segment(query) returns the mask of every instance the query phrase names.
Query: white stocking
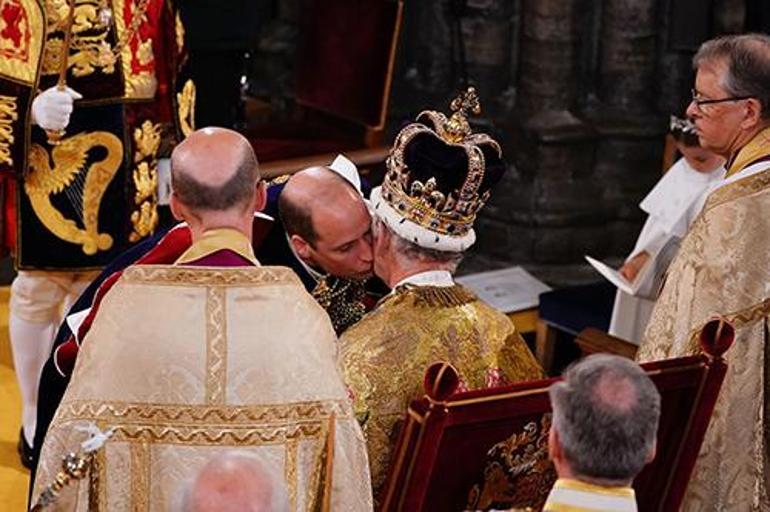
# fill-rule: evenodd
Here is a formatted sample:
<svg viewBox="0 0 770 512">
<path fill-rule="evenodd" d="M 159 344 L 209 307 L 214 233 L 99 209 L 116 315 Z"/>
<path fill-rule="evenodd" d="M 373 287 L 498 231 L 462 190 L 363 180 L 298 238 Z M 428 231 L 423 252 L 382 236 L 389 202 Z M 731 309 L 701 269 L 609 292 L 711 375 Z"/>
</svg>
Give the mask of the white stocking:
<svg viewBox="0 0 770 512">
<path fill-rule="evenodd" d="M 31 446 L 34 437 L 36 422 L 38 386 L 40 376 L 42 369 L 50 354 L 52 348 L 56 325 L 52 322 L 46 323 L 31 322 L 20 318 L 11 311 L 9 318 L 9 326 L 14 365 L 20 389 L 22 401 L 22 424 L 26 440 Z"/>
</svg>

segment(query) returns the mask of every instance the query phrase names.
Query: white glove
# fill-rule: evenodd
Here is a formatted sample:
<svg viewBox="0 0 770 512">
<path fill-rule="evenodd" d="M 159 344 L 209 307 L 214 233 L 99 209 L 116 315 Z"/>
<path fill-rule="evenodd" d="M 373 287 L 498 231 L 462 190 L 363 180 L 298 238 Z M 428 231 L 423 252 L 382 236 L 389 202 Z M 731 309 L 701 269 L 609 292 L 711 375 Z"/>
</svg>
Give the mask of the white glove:
<svg viewBox="0 0 770 512">
<path fill-rule="evenodd" d="M 31 110 L 32 116 L 32 122 L 44 129 L 49 130 L 64 130 L 68 125 L 73 108 L 73 101 L 82 98 L 82 95 L 67 86 L 63 91 L 54 86 L 37 95 L 33 101 Z"/>
</svg>

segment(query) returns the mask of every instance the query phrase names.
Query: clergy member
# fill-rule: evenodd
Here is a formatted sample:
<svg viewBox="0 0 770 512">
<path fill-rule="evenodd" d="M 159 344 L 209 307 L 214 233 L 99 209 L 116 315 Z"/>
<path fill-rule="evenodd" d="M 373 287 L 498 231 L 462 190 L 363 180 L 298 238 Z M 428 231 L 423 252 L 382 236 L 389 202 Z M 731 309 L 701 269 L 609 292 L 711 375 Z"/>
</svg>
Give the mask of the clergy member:
<svg viewBox="0 0 770 512">
<path fill-rule="evenodd" d="M 633 250 L 620 270 L 621 275 L 637 286 L 637 292 L 633 295 L 617 290 L 609 331 L 613 335 L 637 344 L 641 341 L 663 278 L 689 227 L 701 210 L 707 194 L 725 177 L 724 158 L 710 150 L 700 147 L 694 125 L 689 119 L 671 116 L 670 132 L 675 141 L 677 150 L 683 155 L 666 173 L 639 205 L 648 216 Z"/>
<path fill-rule="evenodd" d="M 700 144 L 727 159 L 727 176 L 706 200 L 702 212 L 692 225 L 671 265 L 661 294 L 656 303 L 638 354 L 639 361 L 679 357 L 699 353 L 697 334 L 713 314 L 723 314 L 736 328 L 736 340 L 726 357 L 728 370 L 684 500 L 683 510 L 714 511 L 770 510 L 767 432 L 768 367 L 767 322 L 770 293 L 770 222 L 770 36 L 751 34 L 724 37 L 705 42 L 694 57 L 696 76 L 693 98 L 686 112 L 695 122 Z"/>
<path fill-rule="evenodd" d="M 85 439 L 79 428 L 91 422 L 115 432 L 99 453 L 90 475 L 61 493 L 62 506 L 72 510 L 167 510 L 180 483 L 191 478 L 214 454 L 235 448 L 275 462 L 273 476 L 288 488 L 291 510 L 370 510 L 372 506 L 364 441 L 336 366 L 335 334 L 327 316 L 288 267 L 260 267 L 251 246 L 253 213 L 264 205 L 265 195 L 254 153 L 244 137 L 230 130 L 210 128 L 195 132 L 172 152 L 172 212 L 188 224 L 193 243 L 170 265 L 135 264 L 127 269 L 104 297 L 89 328 L 70 383 L 50 427 L 43 446 L 32 500 L 59 470 L 61 457 Z"/>
<path fill-rule="evenodd" d="M 340 362 L 354 402 L 355 411 L 366 435 L 375 491 L 383 483 L 397 433 L 395 427 L 406 411 L 410 400 L 419 396 L 425 371 L 434 362 L 447 361 L 456 368 L 466 388 L 477 388 L 542 377 L 542 371 L 511 321 L 453 280 L 452 274 L 463 253 L 476 241 L 472 223 L 506 168 L 499 145 L 487 135 L 471 133 L 465 114 L 480 110 L 475 92 L 471 89 L 451 103 L 454 113 L 449 121 L 443 114 L 430 111 L 421 113 L 418 122 L 408 125 L 399 133 L 387 162 L 387 172 L 383 185 L 373 190 L 371 198 L 374 220 L 374 270 L 393 290 L 376 308 L 340 337 Z"/>
</svg>

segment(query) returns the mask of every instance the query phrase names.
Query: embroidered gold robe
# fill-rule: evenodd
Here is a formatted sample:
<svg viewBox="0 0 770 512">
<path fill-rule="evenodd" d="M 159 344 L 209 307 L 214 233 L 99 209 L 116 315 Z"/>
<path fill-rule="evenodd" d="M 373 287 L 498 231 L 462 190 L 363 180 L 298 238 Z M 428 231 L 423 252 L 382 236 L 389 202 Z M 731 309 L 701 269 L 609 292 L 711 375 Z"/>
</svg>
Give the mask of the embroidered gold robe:
<svg viewBox="0 0 770 512">
<path fill-rule="evenodd" d="M 364 429 L 372 474 L 372 483 L 376 493 L 386 478 L 391 451 L 397 439 L 397 423 L 404 417 L 410 400 L 422 396 L 424 374 L 429 365 L 438 361 L 447 361 L 457 369 L 465 388 L 472 389 L 543 377 L 543 372 L 510 320 L 504 315 L 478 299 L 475 295 L 461 286 L 444 287 L 401 285 L 357 324 L 347 330 L 340 338 L 340 361 L 345 381 L 353 398 L 355 414 Z"/>
<path fill-rule="evenodd" d="M 683 510 L 703 511 L 714 510 L 769 510 L 766 430 L 770 427 L 766 420 L 766 377 L 768 370 L 767 316 L 770 309 L 770 221 L 770 161 L 765 160 L 770 154 L 770 132 L 764 131 L 741 151 L 728 171 L 729 177 L 742 169 L 746 175 L 711 192 L 699 217 L 695 220 L 670 268 L 663 290 L 657 301 L 637 357 L 640 362 L 691 355 L 699 352 L 697 336 L 701 328 L 713 315 L 722 314 L 736 326 L 736 342 L 726 354 L 728 369 L 717 404 L 685 497 Z"/>
<path fill-rule="evenodd" d="M 104 299 L 80 350 L 71 382 L 56 413 L 43 447 L 32 499 L 53 479 L 66 452 L 75 451 L 85 435 L 75 427 L 91 421 L 103 429 L 116 428 L 113 436 L 97 454 L 97 464 L 88 477 L 64 489 L 58 506 L 64 510 L 169 510 L 179 490 L 216 452 L 233 449 L 246 450 L 261 458 L 287 486 L 292 511 L 324 510 L 367 511 L 372 508 L 365 444 L 336 365 L 335 333 L 325 313 L 306 291 L 294 273 L 284 267 L 234 267 L 226 268 L 141 265 L 128 268 Z"/>
</svg>

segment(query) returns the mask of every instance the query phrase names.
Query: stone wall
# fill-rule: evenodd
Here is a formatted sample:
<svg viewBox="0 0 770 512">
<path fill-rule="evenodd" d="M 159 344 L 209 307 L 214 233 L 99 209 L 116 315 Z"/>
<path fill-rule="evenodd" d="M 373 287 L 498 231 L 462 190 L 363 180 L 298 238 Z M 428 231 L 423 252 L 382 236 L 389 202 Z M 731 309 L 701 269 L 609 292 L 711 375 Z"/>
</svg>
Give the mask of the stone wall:
<svg viewBox="0 0 770 512">
<path fill-rule="evenodd" d="M 424 108 L 446 108 L 451 97 L 467 82 L 476 85 L 485 111 L 476 126 L 499 138 L 511 169 L 478 221 L 479 240 L 475 252 L 486 264 L 565 265 L 581 262 L 586 252 L 601 258 L 622 257 L 631 249 L 643 219 L 637 204 L 659 177 L 668 116 L 686 106 L 692 79 L 690 59 L 700 40 L 697 35 L 733 30 L 741 24 L 741 0 L 407 0 L 391 101 L 389 134 L 393 135 L 400 125 Z M 301 0 L 280 1 L 279 26 L 294 38 L 290 28 Z M 285 50 L 286 43 L 268 42 Z M 682 26 L 697 32 L 682 33 Z"/>
</svg>

